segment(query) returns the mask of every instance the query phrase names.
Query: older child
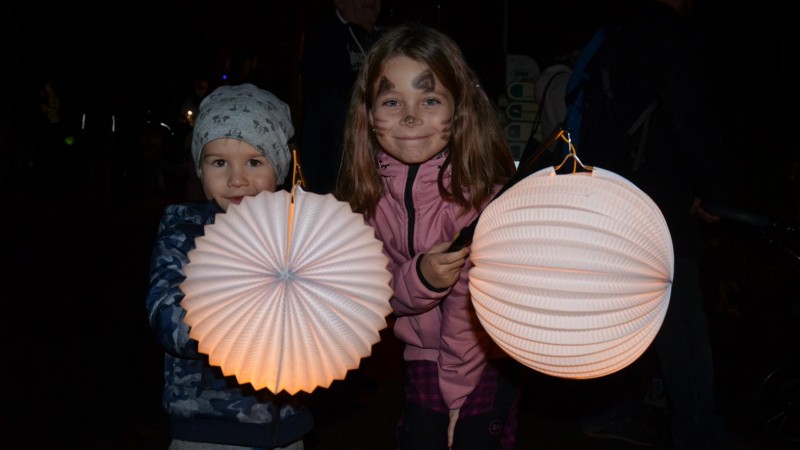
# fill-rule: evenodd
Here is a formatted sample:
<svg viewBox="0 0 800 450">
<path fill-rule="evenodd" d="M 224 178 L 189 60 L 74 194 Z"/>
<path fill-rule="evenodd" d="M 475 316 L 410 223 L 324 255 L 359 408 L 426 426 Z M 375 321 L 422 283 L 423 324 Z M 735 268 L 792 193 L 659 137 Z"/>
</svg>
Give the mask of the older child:
<svg viewBox="0 0 800 450">
<path fill-rule="evenodd" d="M 186 312 L 180 305 L 184 296 L 178 285 L 185 279 L 184 268 L 188 253 L 194 246 L 195 239 L 202 234 L 205 225 L 213 223 L 216 215 L 225 212 L 231 204 L 239 204 L 245 196 L 252 196 L 264 191 L 275 191 L 287 176 L 292 158 L 287 143 L 294 131 L 288 106 L 272 94 L 249 84 L 219 87 L 202 101 L 193 131 L 192 154 L 207 201 L 199 204 L 168 205 L 161 220 L 152 256 L 149 294 L 146 301 L 149 322 L 165 352 L 165 384 L 163 404 L 170 419 L 172 441 L 170 449 L 187 449 L 282 448 L 296 450 L 304 448 L 302 438 L 314 426 L 311 414 L 304 408 L 294 408 L 285 401 L 277 402 L 269 392 L 253 390 L 250 385 L 238 385 L 233 377 L 224 377 L 220 369 L 210 365 L 207 356 L 198 352 L 198 342 L 189 338 L 189 328 L 183 321 Z"/>
<path fill-rule="evenodd" d="M 344 139 L 344 165 L 336 194 L 357 212 L 363 213 L 383 243 L 393 274 L 395 333 L 405 344 L 405 409 L 397 431 L 400 449 L 510 449 L 514 447 L 519 390 L 498 361 L 512 362 L 493 342 L 480 325 L 471 303 L 468 285 L 468 248 L 447 253 L 448 245 L 459 230 L 471 222 L 504 181 L 512 175 L 515 167 L 494 109 L 456 45 L 448 36 L 426 26 L 407 24 L 390 29 L 373 45 L 360 71 L 350 104 Z"/>
</svg>

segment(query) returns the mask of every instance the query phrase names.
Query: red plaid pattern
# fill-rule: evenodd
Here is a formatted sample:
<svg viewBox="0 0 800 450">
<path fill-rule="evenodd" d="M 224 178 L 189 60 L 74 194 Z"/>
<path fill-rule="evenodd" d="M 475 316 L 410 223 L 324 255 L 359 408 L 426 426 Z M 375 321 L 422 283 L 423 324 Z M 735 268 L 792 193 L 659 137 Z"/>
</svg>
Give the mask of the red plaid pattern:
<svg viewBox="0 0 800 450">
<path fill-rule="evenodd" d="M 438 382 L 438 365 L 431 361 L 415 360 L 417 361 L 406 361 L 405 401 L 411 403 L 416 404 L 436 412 L 447 415 L 449 410 L 443 399 Z M 490 412 L 494 409 L 498 388 L 499 373 L 496 367 L 489 363 L 486 367 L 475 390 L 467 397 L 459 413 L 460 419 Z M 518 413 L 520 393 L 518 388 L 502 433 L 502 450 L 515 450 L 518 421 Z"/>
</svg>

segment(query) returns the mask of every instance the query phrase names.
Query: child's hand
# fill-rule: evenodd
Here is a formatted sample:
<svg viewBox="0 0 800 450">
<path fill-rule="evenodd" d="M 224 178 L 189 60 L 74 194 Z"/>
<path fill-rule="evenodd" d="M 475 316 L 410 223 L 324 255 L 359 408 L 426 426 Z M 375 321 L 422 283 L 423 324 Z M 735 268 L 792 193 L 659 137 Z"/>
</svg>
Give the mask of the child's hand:
<svg viewBox="0 0 800 450">
<path fill-rule="evenodd" d="M 464 248 L 454 252 L 446 252 L 451 242 L 443 242 L 433 246 L 422 258 L 420 265 L 421 272 L 428 284 L 438 289 L 443 289 L 452 286 L 459 279 L 461 268 L 465 265 L 466 258 L 469 253 L 469 248 Z"/>
<path fill-rule="evenodd" d="M 460 409 L 453 409 L 455 410 L 450 410 L 449 415 L 449 421 L 447 433 L 448 433 L 448 448 L 452 448 L 454 432 L 457 420 L 458 420 Z"/>
</svg>

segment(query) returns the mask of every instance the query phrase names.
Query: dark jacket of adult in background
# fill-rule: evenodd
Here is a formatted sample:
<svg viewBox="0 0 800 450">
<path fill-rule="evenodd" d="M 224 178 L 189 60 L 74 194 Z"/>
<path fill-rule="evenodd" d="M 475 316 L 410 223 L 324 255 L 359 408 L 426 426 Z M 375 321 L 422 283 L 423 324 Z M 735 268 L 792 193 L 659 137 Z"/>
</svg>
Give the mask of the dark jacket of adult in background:
<svg viewBox="0 0 800 450">
<path fill-rule="evenodd" d="M 340 164 L 345 117 L 353 85 L 364 58 L 377 37 L 378 31 L 372 34 L 357 24 L 348 22 L 335 11 L 315 29 L 311 31 L 304 46 L 301 69 L 303 91 L 302 132 L 299 144 L 299 155 L 309 191 L 320 193 L 327 193 L 333 190 Z"/>
<path fill-rule="evenodd" d="M 720 147 L 722 139 L 716 113 L 709 100 L 708 69 L 704 58 L 702 37 L 683 16 L 669 6 L 658 1 L 636 0 L 627 11 L 621 29 L 621 36 L 612 59 L 619 67 L 611 66 L 608 72 L 613 84 L 614 72 L 625 80 L 612 86 L 611 90 L 620 106 L 609 108 L 610 113 L 619 114 L 622 125 L 613 133 L 606 132 L 613 126 L 587 127 L 587 117 L 606 125 L 604 116 L 584 115 L 577 150 L 582 162 L 611 170 L 625 176 L 653 199 L 663 214 L 671 233 L 675 257 L 674 275 L 668 312 L 654 341 L 654 346 L 670 403 L 670 435 L 672 447 L 677 450 L 710 450 L 725 434 L 723 420 L 715 414 L 713 357 L 703 299 L 698 261 L 701 248 L 699 218 L 691 213 L 694 199 L 699 198 L 705 202 L 723 202 L 725 194 L 725 157 Z M 626 130 L 654 99 L 659 102 L 651 117 L 639 170 L 631 171 L 634 159 L 619 143 L 625 141 Z M 609 378 L 627 391 L 634 373 L 628 371 Z M 619 389 L 605 384 L 600 392 L 624 398 Z M 587 128 L 599 131 L 586 133 Z"/>
<path fill-rule="evenodd" d="M 619 136 L 586 136 L 582 130 L 578 151 L 585 163 L 606 168 L 627 177 L 653 199 L 660 208 L 669 226 L 676 255 L 697 258 L 700 247 L 698 219 L 689 212 L 696 196 L 707 202 L 722 202 L 725 196 L 723 139 L 717 113 L 710 102 L 709 69 L 702 35 L 682 16 L 669 6 L 657 1 L 638 1 L 632 3 L 625 17 L 613 25 L 620 26 L 621 34 L 613 59 L 619 67 L 610 69 L 610 73 L 625 73 L 624 82 L 613 84 L 612 90 L 618 103 L 626 106 L 616 111 L 622 123 L 632 123 L 655 97 L 659 103 L 651 116 L 641 166 L 632 174 L 628 170 L 633 159 L 620 157 Z"/>
</svg>

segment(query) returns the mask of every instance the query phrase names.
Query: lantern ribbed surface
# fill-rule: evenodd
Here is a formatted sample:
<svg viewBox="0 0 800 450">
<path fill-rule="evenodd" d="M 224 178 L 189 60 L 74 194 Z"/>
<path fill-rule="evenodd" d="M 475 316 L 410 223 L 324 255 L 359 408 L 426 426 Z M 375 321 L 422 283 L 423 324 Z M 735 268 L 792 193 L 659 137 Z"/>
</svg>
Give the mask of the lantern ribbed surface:
<svg viewBox="0 0 800 450">
<path fill-rule="evenodd" d="M 190 336 L 199 342 L 199 352 L 207 354 L 212 365 L 220 366 L 225 375 L 234 375 L 239 383 L 250 383 L 256 389 L 266 388 L 275 393 L 285 391 L 291 394 L 301 391 L 311 392 L 317 387 L 327 387 L 336 379 L 344 379 L 348 370 L 358 368 L 361 359 L 370 355 L 372 346 L 380 340 L 379 332 L 387 326 L 386 318 L 391 312 L 391 275 L 381 241 L 375 238 L 373 229 L 344 202 L 338 201 L 332 196 L 305 192 L 298 187 L 293 204 L 291 194 L 285 191 L 264 192 L 229 207 L 226 213 L 217 215 L 214 224 L 205 226 L 205 235 L 197 239 L 185 269 L 186 279 L 180 286 L 186 295 L 181 304 L 187 311 L 184 321 L 191 326 Z"/>
<path fill-rule="evenodd" d="M 578 379 L 599 377 L 616 372 L 636 360 L 647 348 L 655 337 L 667 311 L 673 278 L 674 258 L 670 234 L 660 210 L 648 196 L 628 180 L 612 172 L 595 167 L 593 171 L 562 175 L 547 167 L 523 179 L 487 205 L 479 218 L 471 247 L 470 292 L 480 321 L 494 341 L 511 356 L 528 367 L 552 376 Z"/>
</svg>

